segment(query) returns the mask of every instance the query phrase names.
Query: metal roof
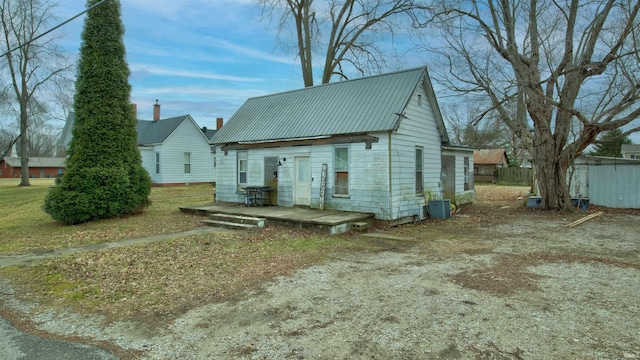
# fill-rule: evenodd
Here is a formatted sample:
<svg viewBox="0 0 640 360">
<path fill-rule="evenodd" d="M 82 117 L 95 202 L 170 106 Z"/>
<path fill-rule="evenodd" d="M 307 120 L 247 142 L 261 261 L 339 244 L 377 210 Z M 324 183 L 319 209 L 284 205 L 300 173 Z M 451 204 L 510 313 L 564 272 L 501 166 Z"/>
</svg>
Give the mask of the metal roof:
<svg viewBox="0 0 640 360">
<path fill-rule="evenodd" d="M 423 79 L 428 79 L 425 66 L 397 72 L 332 83 L 286 92 L 248 99 L 210 141 L 215 144 L 242 142 L 263 142 L 290 139 L 302 139 L 344 134 L 357 134 L 382 131 L 389 131 L 397 129 L 401 116 L 412 94 Z"/>
<path fill-rule="evenodd" d="M 506 153 L 504 149 L 482 149 L 474 151 L 474 164 L 481 165 L 485 164 L 486 165 L 501 164 L 508 165 L 508 159 Z"/>
</svg>

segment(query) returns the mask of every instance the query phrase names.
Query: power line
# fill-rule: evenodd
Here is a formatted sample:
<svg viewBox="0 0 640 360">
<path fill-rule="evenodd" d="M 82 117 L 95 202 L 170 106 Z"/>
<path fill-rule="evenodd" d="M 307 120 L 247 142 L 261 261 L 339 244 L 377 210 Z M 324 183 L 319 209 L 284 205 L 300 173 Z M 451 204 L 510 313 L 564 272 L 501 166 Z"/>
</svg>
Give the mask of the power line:
<svg viewBox="0 0 640 360">
<path fill-rule="evenodd" d="M 11 49 L 5 53 L 0 56 L 0 58 L 6 56 L 16 50 L 35 41 L 48 34 L 54 31 L 70 22 L 83 15 L 89 11 L 107 1 L 108 0 L 101 0 L 101 1 L 88 8 L 67 20 L 63 22 L 43 33 L 30 40 Z"/>
</svg>

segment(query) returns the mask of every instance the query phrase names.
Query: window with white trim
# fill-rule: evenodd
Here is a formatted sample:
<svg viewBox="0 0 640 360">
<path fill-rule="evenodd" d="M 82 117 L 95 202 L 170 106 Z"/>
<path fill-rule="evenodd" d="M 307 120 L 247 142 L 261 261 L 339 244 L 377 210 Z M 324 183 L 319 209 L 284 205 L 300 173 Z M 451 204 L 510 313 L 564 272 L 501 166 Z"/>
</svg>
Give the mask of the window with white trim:
<svg viewBox="0 0 640 360">
<path fill-rule="evenodd" d="M 237 177 L 238 185 L 246 185 L 247 183 L 248 158 L 248 153 L 245 151 L 237 151 L 237 168 L 238 172 Z"/>
<path fill-rule="evenodd" d="M 189 152 L 185 152 L 184 155 L 184 173 L 186 174 L 190 174 L 191 172 L 191 153 Z"/>
<path fill-rule="evenodd" d="M 334 148 L 334 196 L 349 196 L 349 146 L 340 146 Z"/>
</svg>

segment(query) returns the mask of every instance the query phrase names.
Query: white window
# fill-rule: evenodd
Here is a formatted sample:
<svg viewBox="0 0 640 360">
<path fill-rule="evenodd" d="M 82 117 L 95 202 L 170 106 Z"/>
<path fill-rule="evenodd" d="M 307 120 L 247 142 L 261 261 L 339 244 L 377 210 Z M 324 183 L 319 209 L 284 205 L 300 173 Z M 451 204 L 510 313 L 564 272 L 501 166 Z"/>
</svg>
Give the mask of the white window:
<svg viewBox="0 0 640 360">
<path fill-rule="evenodd" d="M 416 180 L 415 184 L 416 194 L 422 195 L 424 190 L 423 183 L 424 183 L 423 178 L 423 147 L 416 147 L 415 152 L 415 168 Z"/>
<path fill-rule="evenodd" d="M 240 185 L 246 185 L 247 183 L 248 158 L 248 153 L 245 151 L 238 151 L 237 154 L 237 159 L 238 163 L 237 165 L 238 173 L 237 177 L 239 186 Z"/>
<path fill-rule="evenodd" d="M 156 174 L 160 174 L 160 154 L 159 152 L 155 152 L 155 172 Z"/>
<path fill-rule="evenodd" d="M 184 173 L 186 174 L 190 174 L 191 172 L 191 153 L 187 152 L 185 152 L 184 155 Z"/>
<path fill-rule="evenodd" d="M 334 150 L 334 171 L 335 175 L 334 180 L 334 195 L 343 196 L 349 196 L 349 148 L 345 146 L 340 147 L 336 147 Z"/>
</svg>

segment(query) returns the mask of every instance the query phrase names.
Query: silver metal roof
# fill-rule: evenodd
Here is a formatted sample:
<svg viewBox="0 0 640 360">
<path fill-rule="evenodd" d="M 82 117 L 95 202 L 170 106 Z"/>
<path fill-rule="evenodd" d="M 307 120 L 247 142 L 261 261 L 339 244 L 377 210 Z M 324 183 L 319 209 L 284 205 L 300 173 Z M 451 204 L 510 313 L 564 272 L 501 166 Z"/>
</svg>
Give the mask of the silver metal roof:
<svg viewBox="0 0 640 360">
<path fill-rule="evenodd" d="M 216 134 L 210 143 L 219 144 L 241 142 L 263 142 L 290 139 L 302 139 L 344 134 L 355 134 L 393 130 L 397 128 L 402 113 L 415 89 L 426 76 L 427 80 L 426 68 L 422 67 L 397 72 L 316 86 L 297 90 L 248 99 Z"/>
</svg>

